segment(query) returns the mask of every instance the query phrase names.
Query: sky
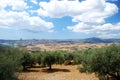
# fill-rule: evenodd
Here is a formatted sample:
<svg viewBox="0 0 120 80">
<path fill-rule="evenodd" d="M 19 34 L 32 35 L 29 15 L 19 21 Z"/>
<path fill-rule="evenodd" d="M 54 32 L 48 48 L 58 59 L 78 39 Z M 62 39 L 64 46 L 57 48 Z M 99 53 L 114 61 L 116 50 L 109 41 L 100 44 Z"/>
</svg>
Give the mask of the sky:
<svg viewBox="0 0 120 80">
<path fill-rule="evenodd" d="M 0 39 L 13 39 L 11 40 L 22 39 L 68 39 L 80 39 L 93 37 L 104 38 L 120 38 L 120 0 L 0 0 Z"/>
</svg>

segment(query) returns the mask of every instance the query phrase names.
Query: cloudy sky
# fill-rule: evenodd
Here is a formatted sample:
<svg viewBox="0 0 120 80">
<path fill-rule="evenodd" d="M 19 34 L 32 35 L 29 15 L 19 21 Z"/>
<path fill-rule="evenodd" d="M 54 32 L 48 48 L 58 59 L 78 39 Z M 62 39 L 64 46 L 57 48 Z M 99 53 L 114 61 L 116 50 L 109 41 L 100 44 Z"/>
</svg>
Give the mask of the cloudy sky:
<svg viewBox="0 0 120 80">
<path fill-rule="evenodd" d="M 21 39 L 19 38 L 28 39 L 77 39 L 93 37 L 108 38 L 120 38 L 120 0 L 0 0 L 0 39 Z"/>
</svg>

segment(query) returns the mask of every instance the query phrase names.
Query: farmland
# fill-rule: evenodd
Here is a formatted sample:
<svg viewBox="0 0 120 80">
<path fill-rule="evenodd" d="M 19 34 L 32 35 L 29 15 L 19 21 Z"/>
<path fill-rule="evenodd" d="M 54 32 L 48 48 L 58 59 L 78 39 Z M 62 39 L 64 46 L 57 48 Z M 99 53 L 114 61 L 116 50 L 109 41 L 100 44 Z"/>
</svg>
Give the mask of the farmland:
<svg viewBox="0 0 120 80">
<path fill-rule="evenodd" d="M 25 80 L 34 80 L 32 79 L 39 80 L 103 80 L 110 79 L 115 80 L 119 80 L 120 78 L 119 70 L 120 64 L 119 65 L 120 57 L 120 47 L 119 43 L 111 43 L 107 44 L 103 43 L 78 43 L 61 43 L 57 44 L 38 44 L 24 47 L 16 48 L 9 46 L 2 46 L 1 44 L 0 49 L 1 53 L 0 58 L 1 63 L 0 65 L 1 73 L 0 71 L 1 76 L 0 79 L 5 80 L 9 79 L 10 77 L 12 80 L 16 79 Z M 36 48 L 37 46 L 37 50 Z"/>
<path fill-rule="evenodd" d="M 31 51 L 34 50 L 32 51 L 41 50 L 48 50 L 46 51 L 53 50 L 59 50 L 70 51 L 81 50 L 85 49 L 98 48 L 108 45 L 110 44 L 100 43 L 92 43 L 94 44 L 88 43 L 57 43 L 53 44 L 49 43 L 50 44 L 38 44 L 30 46 L 25 47 L 28 48 L 26 49 Z"/>
</svg>

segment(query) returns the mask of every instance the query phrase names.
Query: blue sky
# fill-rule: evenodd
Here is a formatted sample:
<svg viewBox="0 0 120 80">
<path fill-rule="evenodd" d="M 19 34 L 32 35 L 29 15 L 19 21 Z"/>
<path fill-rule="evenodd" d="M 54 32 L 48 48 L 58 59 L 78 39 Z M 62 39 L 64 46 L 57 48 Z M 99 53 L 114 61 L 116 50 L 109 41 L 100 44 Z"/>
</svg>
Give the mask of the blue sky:
<svg viewBox="0 0 120 80">
<path fill-rule="evenodd" d="M 77 39 L 93 37 L 108 38 L 120 38 L 120 1 L 118 0 L 0 0 L 0 39 L 21 39 L 19 38 L 26 39 Z"/>
</svg>

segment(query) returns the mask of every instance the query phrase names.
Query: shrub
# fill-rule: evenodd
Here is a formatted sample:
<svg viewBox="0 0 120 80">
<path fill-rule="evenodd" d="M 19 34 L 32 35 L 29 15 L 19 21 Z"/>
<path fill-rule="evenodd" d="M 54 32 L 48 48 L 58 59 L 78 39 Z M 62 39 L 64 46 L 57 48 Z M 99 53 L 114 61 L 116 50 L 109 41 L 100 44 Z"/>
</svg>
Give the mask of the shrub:
<svg viewBox="0 0 120 80">
<path fill-rule="evenodd" d="M 106 80 L 110 77 L 116 78 L 114 79 L 116 80 L 120 80 L 120 62 L 119 64 L 120 60 L 120 45 L 117 45 L 114 44 L 110 45 L 111 46 L 95 49 L 90 50 L 87 52 L 87 56 L 86 54 L 83 56 L 86 56 L 86 60 L 85 58 L 82 63 L 84 69 L 80 69 L 83 71 L 84 70 L 88 72 L 95 72 L 98 76 L 100 80 Z"/>
<path fill-rule="evenodd" d="M 27 67 L 33 67 L 33 64 L 34 66 L 37 62 L 37 55 L 35 55 L 35 53 L 24 51 L 23 53 L 23 57 L 21 59 L 22 61 L 23 71 L 27 69 Z"/>
<path fill-rule="evenodd" d="M 0 80 L 17 80 L 17 76 L 15 75 L 15 71 L 16 73 L 19 69 L 19 67 L 21 63 L 20 59 L 21 57 L 20 53 L 22 52 L 17 49 L 9 47 L 4 46 L 0 46 Z"/>
</svg>

